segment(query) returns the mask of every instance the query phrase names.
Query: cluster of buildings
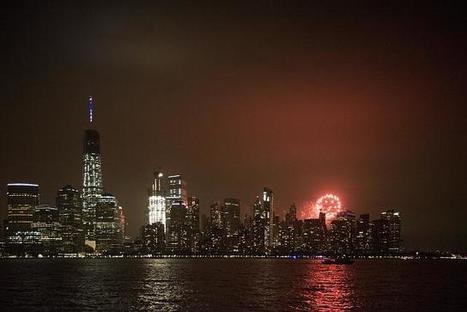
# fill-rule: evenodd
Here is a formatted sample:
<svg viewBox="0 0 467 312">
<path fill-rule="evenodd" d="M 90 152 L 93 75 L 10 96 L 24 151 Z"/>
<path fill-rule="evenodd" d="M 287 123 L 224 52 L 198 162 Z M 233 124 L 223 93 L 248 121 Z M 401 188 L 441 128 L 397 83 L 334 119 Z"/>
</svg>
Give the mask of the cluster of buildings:
<svg viewBox="0 0 467 312">
<path fill-rule="evenodd" d="M 125 235 L 126 222 L 123 209 L 114 195 L 104 191 L 100 147 L 100 137 L 98 131 L 92 128 L 93 116 L 93 98 L 88 101 L 90 129 L 85 130 L 83 144 L 83 183 L 81 191 L 70 185 L 63 186 L 57 193 L 55 205 L 41 203 L 39 185 L 30 183 L 11 183 L 7 185 L 8 216 L 3 225 L 3 236 L 0 242 L 0 256 L 24 256 L 31 255 L 60 256 L 84 254 L 169 255 L 226 255 L 253 256 L 342 254 L 358 256 L 395 254 L 401 252 L 401 222 L 399 213 L 392 210 L 382 212 L 379 219 L 371 220 L 367 213 L 357 218 L 351 211 L 340 211 L 332 216 L 332 220 L 325 219 L 332 215 L 321 212 L 316 219 L 298 220 L 296 205 L 291 205 L 284 219 L 275 214 L 273 190 L 267 188 L 257 197 L 248 214 L 241 215 L 241 202 L 233 197 L 212 203 L 209 208 L 209 216 L 200 214 L 200 202 L 197 197 L 188 195 L 185 181 L 180 174 L 166 175 L 158 171 L 154 173 L 154 180 L 148 191 L 147 221 L 136 240 L 130 241 Z"/>
<path fill-rule="evenodd" d="M 384 255 L 393 255 L 401 252 L 401 220 L 399 212 L 391 210 L 382 212 L 379 219 L 371 220 L 369 214 L 363 214 L 358 217 L 350 211 L 341 211 L 331 220 L 326 220 L 326 213 L 320 213 L 318 218 L 298 220 L 296 204 L 291 205 L 283 220 L 274 213 L 274 192 L 270 189 L 265 187 L 261 195 L 257 197 L 251 208 L 251 213 L 242 216 L 239 199 L 227 198 L 221 202 L 217 201 L 210 205 L 209 216 L 200 214 L 199 198 L 187 196 L 186 184 L 180 175 L 170 175 L 166 177 L 160 172 L 155 172 L 153 184 L 149 191 L 147 224 L 142 227 L 140 240 L 134 246 L 135 253 L 157 255 L 228 255 L 251 256 L 296 255 L 338 255 L 343 254 L 355 256 Z"/>
<path fill-rule="evenodd" d="M 91 96 L 88 103 L 90 129 L 85 130 L 83 144 L 83 183 L 81 191 L 70 185 L 66 185 L 57 192 L 55 205 L 41 204 L 40 199 L 39 185 L 30 183 L 11 183 L 7 185 L 7 197 L 8 213 L 7 218 L 3 223 L 3 238 L 0 251 L 3 255 L 62 255 L 95 252 L 100 253 L 117 252 L 121 250 L 124 241 L 126 224 L 123 209 L 114 195 L 104 191 L 102 173 L 102 164 L 100 150 L 100 137 L 98 131 L 92 128 L 94 104 Z"/>
<path fill-rule="evenodd" d="M 2 243 L 1 254 L 6 255 L 24 256 L 29 255 L 34 256 L 43 255 L 47 256 L 68 255 L 90 252 L 106 253 L 107 252 L 120 251 L 123 243 L 125 228 L 125 219 L 122 207 L 118 205 L 117 199 L 111 193 L 103 193 L 98 197 L 94 211 L 90 212 L 89 205 L 85 211 L 85 203 L 81 192 L 70 185 L 66 185 L 57 192 L 55 205 L 41 204 L 40 199 L 39 185 L 28 183 L 9 183 L 7 187 L 8 216 L 3 225 L 4 229 L 4 239 Z"/>
</svg>

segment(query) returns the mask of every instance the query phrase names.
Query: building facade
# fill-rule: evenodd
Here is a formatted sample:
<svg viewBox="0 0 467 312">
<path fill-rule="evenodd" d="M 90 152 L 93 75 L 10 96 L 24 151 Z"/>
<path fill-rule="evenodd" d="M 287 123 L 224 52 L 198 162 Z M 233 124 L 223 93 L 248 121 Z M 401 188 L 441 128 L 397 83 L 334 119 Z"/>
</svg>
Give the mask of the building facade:
<svg viewBox="0 0 467 312">
<path fill-rule="evenodd" d="M 101 253 L 114 252 L 118 251 L 121 247 L 123 242 L 123 233 L 121 233 L 119 209 L 118 203 L 116 197 L 109 193 L 105 193 L 100 196 L 96 211 L 96 227 L 95 225 L 96 251 Z"/>
<path fill-rule="evenodd" d="M 44 255 L 57 255 L 63 251 L 62 238 L 62 229 L 61 224 L 59 221 L 59 213 L 57 208 L 47 204 L 39 204 L 34 209 L 34 221 L 32 225 L 33 230 L 39 233 L 40 253 Z"/>
<path fill-rule="evenodd" d="M 161 223 L 166 229 L 166 200 L 165 195 L 162 188 L 163 182 L 163 173 L 156 171 L 154 174 L 154 178 L 152 186 L 149 190 L 148 205 L 148 224 Z"/>
<path fill-rule="evenodd" d="M 83 214 L 83 220 L 86 244 L 92 247 L 95 247 L 95 230 L 96 210 L 100 197 L 103 192 L 102 163 L 100 152 L 100 137 L 98 132 L 93 129 L 87 129 L 85 132 L 83 144 L 83 188 L 82 192 Z"/>
<path fill-rule="evenodd" d="M 34 215 L 34 210 L 37 205 L 39 205 L 40 197 L 38 184 L 24 183 L 11 183 L 7 185 L 7 197 L 8 215 L 5 224 L 6 247 L 8 252 L 12 254 L 37 254 L 39 251 L 40 234 L 33 229 Z"/>
<path fill-rule="evenodd" d="M 83 226 L 82 203 L 80 191 L 70 185 L 66 185 L 57 192 L 56 205 L 58 210 L 59 218 L 62 228 L 62 236 L 63 252 L 68 253 L 76 253 L 84 251 L 85 241 L 85 235 Z"/>
</svg>

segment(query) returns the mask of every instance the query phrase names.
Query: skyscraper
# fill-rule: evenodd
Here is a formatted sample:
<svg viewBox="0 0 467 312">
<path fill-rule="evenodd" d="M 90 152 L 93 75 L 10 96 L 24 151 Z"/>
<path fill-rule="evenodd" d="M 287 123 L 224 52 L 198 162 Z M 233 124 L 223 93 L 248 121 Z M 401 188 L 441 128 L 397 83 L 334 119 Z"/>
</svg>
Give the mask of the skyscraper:
<svg viewBox="0 0 467 312">
<path fill-rule="evenodd" d="M 160 223 L 163 224 L 164 228 L 166 227 L 166 199 L 163 192 L 162 187 L 162 183 L 163 173 L 156 171 L 154 174 L 154 180 L 150 190 L 149 189 L 148 208 L 148 224 Z"/>
<path fill-rule="evenodd" d="M 252 222 L 251 227 L 252 231 L 251 235 L 252 239 L 252 243 L 251 250 L 252 248 L 252 253 L 256 255 L 260 255 L 264 254 L 265 250 L 265 226 L 263 217 L 263 213 L 262 208 L 263 210 L 262 201 L 258 195 L 252 207 Z"/>
<path fill-rule="evenodd" d="M 192 233 L 199 233 L 200 229 L 200 207 L 199 198 L 198 198 L 194 196 L 190 196 L 189 198 L 188 209 L 188 214 L 187 216 L 189 217 L 188 222 L 190 228 Z"/>
<path fill-rule="evenodd" d="M 95 228 L 96 208 L 100 197 L 103 192 L 102 163 L 100 152 L 100 139 L 99 132 L 94 129 L 87 129 L 85 131 L 83 143 L 83 190 L 82 194 L 83 206 L 83 220 L 85 231 L 86 244 L 94 248 L 95 248 Z M 94 102 L 91 96 L 88 103 L 89 123 L 92 128 L 94 106 Z"/>
<path fill-rule="evenodd" d="M 152 224 L 147 224 L 142 227 L 142 232 L 143 252 L 147 254 L 153 254 L 151 255 L 162 254 L 165 250 L 165 233 L 164 228 L 162 223 L 157 222 Z"/>
<path fill-rule="evenodd" d="M 331 223 L 329 234 L 329 241 L 331 252 L 334 254 L 340 255 L 344 254 L 346 255 L 350 255 L 354 253 L 355 246 L 356 232 L 356 219 L 355 214 L 350 211 L 341 211 L 337 216 Z"/>
<path fill-rule="evenodd" d="M 365 255 L 370 253 L 372 249 L 372 238 L 370 218 L 369 214 L 362 214 L 357 222 L 356 243 L 356 249 L 357 253 L 361 255 Z"/>
<path fill-rule="evenodd" d="M 238 235 L 238 232 L 240 224 L 240 200 L 233 198 L 226 198 L 224 201 L 224 205 L 223 210 L 225 227 L 227 237 L 231 236 Z"/>
<path fill-rule="evenodd" d="M 233 198 L 225 198 L 223 208 L 225 234 L 226 236 L 226 251 L 229 253 L 239 253 L 239 234 L 241 222 L 240 221 L 240 200 Z"/>
<path fill-rule="evenodd" d="M 210 219 L 208 232 L 209 240 L 208 246 L 208 250 L 210 254 L 221 254 L 225 252 L 225 229 L 224 225 L 225 225 L 224 219 L 223 208 L 218 200 L 210 205 Z"/>
<path fill-rule="evenodd" d="M 34 209 L 39 203 L 39 185 L 27 183 L 11 183 L 7 185 L 7 196 L 8 214 L 5 231 L 8 251 L 12 253 L 23 253 L 36 252 L 35 247 L 39 241 L 39 234 L 32 229 L 32 225 L 34 220 Z"/>
<path fill-rule="evenodd" d="M 63 249 L 65 253 L 73 253 L 80 252 L 84 250 L 85 235 L 83 227 L 82 212 L 82 203 L 80 193 L 79 191 L 70 185 L 66 185 L 58 191 L 56 199 L 56 204 L 59 216 L 59 220 L 62 226 L 62 233 Z"/>
<path fill-rule="evenodd" d="M 191 252 L 195 253 L 198 251 L 200 236 L 200 209 L 199 198 L 190 195 L 188 203 L 188 208 L 186 217 L 186 221 L 188 233 L 188 239 Z"/>
<path fill-rule="evenodd" d="M 401 222 L 400 213 L 391 209 L 381 213 L 381 219 L 387 221 L 388 229 L 387 237 L 387 241 L 388 245 L 387 244 L 388 251 L 392 253 L 396 253 L 401 251 Z"/>
<path fill-rule="evenodd" d="M 176 201 L 180 201 L 181 202 L 186 206 L 188 205 L 188 197 L 186 188 L 186 184 L 181 175 L 179 174 L 174 174 L 176 175 L 172 175 L 168 176 L 168 189 L 169 193 L 167 197 L 167 202 L 172 203 Z M 167 205 L 168 208 L 171 205 Z"/>
<path fill-rule="evenodd" d="M 219 201 L 216 201 L 210 205 L 210 220 L 211 226 L 216 228 L 219 229 L 223 229 L 224 227 L 224 216 L 223 212 L 222 207 Z"/>
<path fill-rule="evenodd" d="M 166 198 L 166 229 L 167 247 L 169 251 L 176 253 L 186 252 L 187 247 L 187 229 L 185 220 L 187 212 L 188 202 L 188 198 L 186 189 L 186 185 L 180 174 L 168 176 L 168 195 Z"/>
<path fill-rule="evenodd" d="M 96 224 L 95 228 L 96 250 L 100 252 L 107 252 L 119 249 L 121 247 L 123 240 L 123 233 L 121 233 L 121 228 L 119 206 L 116 197 L 109 193 L 104 193 L 99 198 L 96 210 Z"/>
<path fill-rule="evenodd" d="M 268 252 L 271 250 L 273 238 L 273 192 L 270 188 L 265 187 L 263 191 L 262 206 L 262 218 L 265 224 L 265 233 L 264 231 L 265 239 L 264 237 L 266 252 Z"/>
<path fill-rule="evenodd" d="M 40 248 L 40 253 L 47 255 L 55 255 L 59 253 L 62 249 L 62 232 L 61 225 L 59 222 L 59 214 L 57 208 L 47 204 L 41 204 L 34 207 L 34 221 L 32 225 L 33 230 L 39 232 Z"/>
<path fill-rule="evenodd" d="M 302 237 L 303 235 L 302 244 L 302 251 L 309 254 L 319 254 L 325 252 L 326 234 L 325 213 L 320 213 L 320 218 L 314 219 L 304 219 L 303 224 Z"/>
</svg>

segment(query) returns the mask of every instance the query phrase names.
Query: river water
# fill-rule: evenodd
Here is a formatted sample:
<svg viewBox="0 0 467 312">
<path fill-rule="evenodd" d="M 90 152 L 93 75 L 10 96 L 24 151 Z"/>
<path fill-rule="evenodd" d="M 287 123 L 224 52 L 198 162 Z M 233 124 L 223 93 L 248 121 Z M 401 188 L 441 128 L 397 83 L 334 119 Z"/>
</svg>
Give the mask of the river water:
<svg viewBox="0 0 467 312">
<path fill-rule="evenodd" d="M 325 265 L 316 260 L 266 259 L 2 259 L 0 263 L 0 311 L 234 311 L 345 311 L 349 310 L 368 311 L 467 311 L 467 261 L 455 260 L 358 260 L 352 265 Z"/>
</svg>

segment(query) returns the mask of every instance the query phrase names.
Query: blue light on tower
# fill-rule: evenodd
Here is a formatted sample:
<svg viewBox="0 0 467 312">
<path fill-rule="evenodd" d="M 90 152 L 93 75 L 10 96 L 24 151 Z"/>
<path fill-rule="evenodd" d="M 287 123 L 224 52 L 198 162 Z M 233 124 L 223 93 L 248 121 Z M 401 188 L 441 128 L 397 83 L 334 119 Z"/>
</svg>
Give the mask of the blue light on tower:
<svg viewBox="0 0 467 312">
<path fill-rule="evenodd" d="M 88 108 L 89 120 L 91 124 L 93 121 L 93 107 L 94 105 L 93 98 L 91 95 L 89 98 L 88 104 Z"/>
</svg>

